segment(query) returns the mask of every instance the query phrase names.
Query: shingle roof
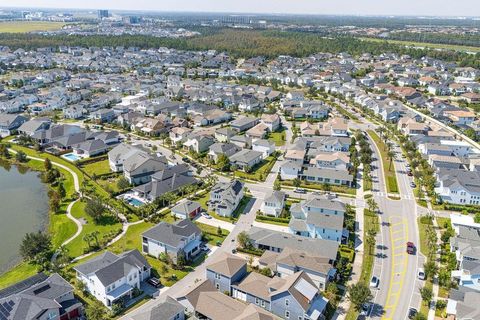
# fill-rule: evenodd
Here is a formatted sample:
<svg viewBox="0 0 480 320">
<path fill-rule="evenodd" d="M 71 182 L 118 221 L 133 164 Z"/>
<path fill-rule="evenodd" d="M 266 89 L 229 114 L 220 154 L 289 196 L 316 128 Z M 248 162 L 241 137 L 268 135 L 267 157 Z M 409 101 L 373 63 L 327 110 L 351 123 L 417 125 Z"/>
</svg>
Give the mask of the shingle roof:
<svg viewBox="0 0 480 320">
<path fill-rule="evenodd" d="M 245 259 L 237 257 L 231 254 L 225 252 L 221 252 L 223 253 L 216 259 L 216 261 L 206 266 L 207 270 L 210 270 L 228 277 L 232 277 L 234 275 L 245 266 L 247 262 Z"/>
<path fill-rule="evenodd" d="M 200 235 L 201 231 L 194 223 L 187 219 L 176 222 L 176 224 L 171 224 L 164 222 L 160 223 L 148 230 L 143 233 L 142 236 L 151 239 L 168 245 L 177 248 L 182 242 L 182 241 L 194 234 L 196 235 Z"/>
</svg>

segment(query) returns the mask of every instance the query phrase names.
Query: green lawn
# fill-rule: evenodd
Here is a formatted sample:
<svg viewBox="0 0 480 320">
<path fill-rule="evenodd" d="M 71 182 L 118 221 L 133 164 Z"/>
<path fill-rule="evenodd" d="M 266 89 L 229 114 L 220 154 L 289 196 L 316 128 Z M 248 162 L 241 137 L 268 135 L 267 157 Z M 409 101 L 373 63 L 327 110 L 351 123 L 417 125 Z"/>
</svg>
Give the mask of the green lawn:
<svg viewBox="0 0 480 320">
<path fill-rule="evenodd" d="M 69 251 L 69 255 L 72 257 L 76 257 L 81 255 L 84 253 L 84 249 L 87 249 L 88 245 L 83 239 L 84 235 L 97 231 L 100 233 L 98 237 L 99 241 L 111 232 L 117 231 L 121 229 L 121 223 L 117 222 L 113 222 L 112 219 L 105 219 L 105 224 L 96 224 L 92 218 L 85 213 L 85 203 L 78 201 L 72 208 L 72 214 L 75 218 L 80 219 L 84 219 L 87 223 L 83 225 L 83 229 L 79 236 L 69 243 L 66 247 Z"/>
<path fill-rule="evenodd" d="M 37 272 L 37 266 L 25 262 L 24 261 L 10 270 L 0 275 L 0 289 L 4 288 L 27 278 L 36 274 Z"/>
<path fill-rule="evenodd" d="M 88 163 L 84 165 L 82 165 L 82 168 L 85 172 L 87 174 L 91 177 L 94 175 L 98 176 L 110 173 L 111 172 L 108 159 L 105 159 L 100 161 Z"/>
<path fill-rule="evenodd" d="M 217 215 L 215 212 L 209 211 L 208 212 L 208 207 L 207 202 L 210 197 L 210 195 L 207 191 L 205 194 L 198 196 L 195 197 L 191 200 L 199 202 L 201 206 L 204 210 L 205 210 L 213 217 L 219 220 L 230 222 L 238 220 L 239 215 L 245 210 L 245 208 L 249 202 L 252 198 L 253 197 L 248 196 L 244 196 L 240 203 L 237 207 L 233 214 L 233 219 L 228 218 L 230 217 L 225 217 Z"/>
<path fill-rule="evenodd" d="M 268 140 L 274 142 L 276 146 L 281 146 L 285 145 L 286 139 L 286 133 L 285 128 L 284 130 L 277 132 L 273 132 L 269 134 L 269 136 Z"/>
<path fill-rule="evenodd" d="M 208 242 L 211 245 L 215 246 L 218 242 L 223 243 L 223 242 L 228 235 L 229 231 L 224 229 L 220 229 L 222 230 L 222 234 L 220 235 L 217 234 L 218 228 L 216 227 L 205 224 L 204 223 L 196 222 L 195 224 L 202 230 L 204 237 Z"/>
<path fill-rule="evenodd" d="M 47 31 L 58 30 L 62 28 L 66 23 L 58 22 L 36 21 L 9 21 L 7 22 L 0 22 L 0 33 L 24 33 L 36 31 Z"/>
<path fill-rule="evenodd" d="M 66 208 L 68 205 L 68 203 L 63 203 L 60 208 L 59 212 L 57 213 L 50 212 L 50 216 L 49 231 L 52 237 L 52 243 L 54 248 L 58 247 L 65 241 L 74 235 L 77 231 L 77 227 L 75 223 L 66 216 Z"/>
<path fill-rule="evenodd" d="M 259 164 L 252 168 L 252 172 L 248 173 L 238 170 L 235 171 L 234 174 L 235 177 L 240 178 L 258 181 L 264 181 L 267 177 L 275 163 L 276 159 L 272 156 L 269 156 Z"/>
<path fill-rule="evenodd" d="M 394 167 L 393 162 L 390 167 L 390 161 L 387 156 L 386 147 L 384 143 L 376 133 L 372 130 L 367 130 L 368 133 L 377 146 L 379 151 L 382 158 L 383 166 L 383 171 L 386 182 L 387 190 L 388 193 L 399 193 L 398 189 L 398 185 Z"/>
</svg>

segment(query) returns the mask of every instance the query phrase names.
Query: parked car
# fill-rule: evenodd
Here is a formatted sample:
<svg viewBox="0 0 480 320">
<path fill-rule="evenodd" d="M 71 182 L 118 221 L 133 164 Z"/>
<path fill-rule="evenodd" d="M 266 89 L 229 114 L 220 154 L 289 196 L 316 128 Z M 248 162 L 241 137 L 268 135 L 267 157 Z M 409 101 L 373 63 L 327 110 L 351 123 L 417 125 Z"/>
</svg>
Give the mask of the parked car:
<svg viewBox="0 0 480 320">
<path fill-rule="evenodd" d="M 407 174 L 409 176 L 413 176 L 413 173 L 410 171 L 408 171 Z"/>
<path fill-rule="evenodd" d="M 415 188 L 416 186 L 416 184 L 412 181 L 411 183 L 410 181 L 410 186 L 411 188 Z"/>
<path fill-rule="evenodd" d="M 408 254 L 415 254 L 415 245 L 411 242 L 407 242 L 407 248 L 406 250 Z"/>
<path fill-rule="evenodd" d="M 160 287 L 161 285 L 161 283 L 159 279 L 154 277 L 152 277 L 147 280 L 148 283 L 156 288 Z"/>
<path fill-rule="evenodd" d="M 237 250 L 236 249 L 232 249 L 231 253 L 232 251 L 232 254 L 236 254 L 237 252 Z"/>
<path fill-rule="evenodd" d="M 417 314 L 418 313 L 417 309 L 413 308 L 410 308 L 408 312 L 408 317 L 409 319 L 413 319 Z"/>
<path fill-rule="evenodd" d="M 202 212 L 201 215 L 207 219 L 211 219 L 212 217 L 206 212 Z"/>
<path fill-rule="evenodd" d="M 296 193 L 305 194 L 307 191 L 304 189 L 302 189 L 298 188 L 293 191 Z"/>
<path fill-rule="evenodd" d="M 374 275 L 371 279 L 370 283 L 370 287 L 374 288 L 378 288 L 379 284 L 379 278 L 375 276 Z"/>
<path fill-rule="evenodd" d="M 360 312 L 361 317 L 362 316 L 368 316 L 370 312 L 372 305 L 373 304 L 367 303 L 363 303 Z"/>
<path fill-rule="evenodd" d="M 418 277 L 420 280 L 424 280 L 426 279 L 426 275 L 424 270 L 423 268 L 419 268 L 418 271 Z"/>
</svg>

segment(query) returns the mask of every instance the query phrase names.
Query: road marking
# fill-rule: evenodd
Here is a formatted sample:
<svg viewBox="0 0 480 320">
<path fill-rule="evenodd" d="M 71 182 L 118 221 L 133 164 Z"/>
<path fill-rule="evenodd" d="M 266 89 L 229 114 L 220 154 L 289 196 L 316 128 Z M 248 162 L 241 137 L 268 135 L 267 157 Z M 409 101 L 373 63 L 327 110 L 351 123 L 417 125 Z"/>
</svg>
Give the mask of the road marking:
<svg viewBox="0 0 480 320">
<path fill-rule="evenodd" d="M 392 269 L 390 278 L 390 282 L 388 291 L 386 304 L 385 310 L 385 314 L 381 319 L 391 319 L 392 315 L 394 314 L 399 302 L 401 292 L 403 288 L 408 258 L 405 251 L 400 254 L 394 254 L 392 257 Z M 390 230 L 390 235 L 392 246 L 392 252 L 397 249 L 402 248 L 403 242 L 399 245 L 397 242 L 406 238 L 408 238 L 408 227 L 406 219 L 398 216 L 390 217 L 389 221 L 391 226 L 402 225 L 401 231 L 404 231 L 404 237 L 400 238 L 394 239 L 394 231 Z M 400 266 L 404 266 L 402 270 L 398 272 L 395 271 L 396 267 Z M 402 221 L 393 223 L 391 222 L 393 221 L 399 219 Z M 395 285 L 395 290 L 392 289 Z M 405 258 L 401 258 L 401 256 Z"/>
</svg>

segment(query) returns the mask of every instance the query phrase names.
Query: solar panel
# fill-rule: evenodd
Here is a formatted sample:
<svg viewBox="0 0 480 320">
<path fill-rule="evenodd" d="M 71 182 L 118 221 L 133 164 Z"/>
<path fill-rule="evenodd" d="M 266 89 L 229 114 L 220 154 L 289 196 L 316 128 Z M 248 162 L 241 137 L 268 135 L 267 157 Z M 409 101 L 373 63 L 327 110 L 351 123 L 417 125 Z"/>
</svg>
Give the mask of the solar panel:
<svg viewBox="0 0 480 320">
<path fill-rule="evenodd" d="M 0 320 L 9 320 L 6 318 L 7 317 L 1 314 L 0 315 Z"/>
<path fill-rule="evenodd" d="M 3 314 L 8 315 L 9 313 L 9 311 L 2 305 L 0 305 L 0 314 Z"/>
<path fill-rule="evenodd" d="M 10 311 L 14 308 L 13 307 L 12 308 L 13 304 L 12 305 L 12 306 L 10 304 L 6 302 L 5 302 L 1 305 L 3 305 L 3 307 L 9 311 Z M 12 300 L 8 301 L 14 303 L 13 302 Z"/>
</svg>

